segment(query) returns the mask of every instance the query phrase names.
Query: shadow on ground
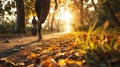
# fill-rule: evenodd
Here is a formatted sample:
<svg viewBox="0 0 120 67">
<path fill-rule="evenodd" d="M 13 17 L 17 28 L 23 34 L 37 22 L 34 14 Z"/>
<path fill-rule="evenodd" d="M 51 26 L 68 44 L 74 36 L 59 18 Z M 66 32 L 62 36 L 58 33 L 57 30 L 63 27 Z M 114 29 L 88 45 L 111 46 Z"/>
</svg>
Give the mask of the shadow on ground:
<svg viewBox="0 0 120 67">
<path fill-rule="evenodd" d="M 0 58 L 6 57 L 20 51 L 25 47 L 34 43 L 38 41 L 32 41 L 32 42 L 25 44 L 21 44 L 14 46 L 14 47 L 1 52 L 0 54 Z"/>
</svg>

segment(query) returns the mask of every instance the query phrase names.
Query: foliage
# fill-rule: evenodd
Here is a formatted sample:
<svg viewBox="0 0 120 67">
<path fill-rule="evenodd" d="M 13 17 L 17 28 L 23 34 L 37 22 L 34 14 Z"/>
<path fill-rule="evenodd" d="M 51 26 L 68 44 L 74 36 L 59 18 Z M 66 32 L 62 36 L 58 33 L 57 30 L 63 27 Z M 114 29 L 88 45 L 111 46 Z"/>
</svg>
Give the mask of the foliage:
<svg viewBox="0 0 120 67">
<path fill-rule="evenodd" d="M 70 67 L 85 67 L 83 66 L 91 67 L 95 67 L 97 66 L 102 67 L 102 66 L 106 67 L 117 66 L 119 67 L 120 65 L 119 63 L 120 59 L 120 40 L 119 36 L 120 37 L 118 33 L 112 33 L 104 32 L 98 33 L 93 30 L 95 24 L 93 24 L 89 30 L 88 32 L 74 32 L 67 34 L 63 35 L 60 37 L 47 40 L 43 40 L 41 44 L 41 42 L 34 43 L 34 45 L 27 46 L 24 48 L 22 47 L 18 48 L 19 51 L 11 55 L 8 54 L 8 57 L 6 57 L 6 61 L 3 57 L 2 61 L 13 63 L 12 65 L 16 66 L 20 66 L 22 62 L 23 66 L 37 65 L 36 63 L 41 64 L 39 65 L 44 65 L 48 67 L 51 67 L 48 65 L 52 65 L 54 67 L 54 65 L 58 67 L 60 66 L 61 67 L 67 66 Z"/>
<path fill-rule="evenodd" d="M 96 26 L 101 26 L 107 19 L 109 21 L 110 25 L 109 27 L 112 27 L 110 26 L 114 27 L 120 24 L 119 23 L 120 21 L 118 19 L 120 18 L 115 15 L 118 15 L 120 13 L 120 9 L 118 9 L 120 6 L 120 1 L 118 0 L 99 0 L 98 2 L 98 6 L 96 10 L 97 11 L 97 15 L 96 15 L 98 18 L 98 25 Z M 109 6 L 109 7 L 108 8 L 108 6 Z"/>
<path fill-rule="evenodd" d="M 14 27 L 15 18 L 14 20 L 13 17 L 10 17 L 15 15 L 15 10 L 14 12 L 15 6 L 15 2 L 13 0 L 9 1 L 5 0 L 1 0 L 0 3 L 0 21 L 1 19 L 0 24 L 1 28 L 0 26 L 1 31 L 0 29 L 0 34 L 3 33 L 1 34 L 6 33 L 13 33 L 14 32 L 13 28 L 14 30 L 13 26 Z M 11 18 L 12 18 L 12 19 L 11 20 Z"/>
<path fill-rule="evenodd" d="M 4 18 L 8 18 L 4 16 L 6 15 L 10 16 L 15 13 L 15 12 L 11 10 L 15 8 L 15 2 L 13 0 L 11 1 L 1 0 L 0 3 L 0 18 L 2 18 L 1 21 L 2 19 L 1 24 L 2 22 L 6 22 L 9 21 L 4 19 Z"/>
<path fill-rule="evenodd" d="M 5 23 L 0 25 L 0 30 L 1 28 L 0 33 L 1 34 L 10 34 L 15 32 L 14 29 L 15 24 L 14 21 L 11 21 L 11 23 Z"/>
<path fill-rule="evenodd" d="M 74 17 L 71 22 L 72 22 L 71 25 L 74 29 L 75 30 L 82 30 L 80 29 L 84 30 L 85 28 L 85 30 L 89 29 L 89 26 L 94 22 L 98 22 L 96 26 L 97 27 L 98 27 L 104 24 L 104 22 L 109 21 L 110 25 L 109 27 L 113 28 L 119 24 L 118 22 L 117 24 L 114 18 L 110 12 L 110 11 L 107 6 L 106 8 L 106 3 L 109 3 L 111 10 L 111 11 L 115 12 L 112 14 L 116 16 L 118 21 L 120 17 L 119 18 L 120 13 L 120 9 L 117 9 L 120 7 L 120 3 L 119 0 L 98 0 L 98 1 L 99 2 L 95 3 L 96 1 L 94 0 L 83 0 L 83 15 L 82 18 L 83 16 L 83 21 L 84 23 L 79 22 L 82 20 L 80 20 L 81 12 L 81 8 L 82 6 L 80 1 L 82 1 L 82 0 L 72 0 L 66 1 L 62 0 L 58 0 L 58 8 L 56 12 L 56 16 L 58 12 L 59 13 L 60 10 L 61 12 L 61 8 L 69 8 L 69 9 L 71 13 Z M 11 10 L 11 9 L 15 9 L 16 8 L 15 4 L 15 0 L 8 1 L 6 0 L 1 0 L 0 3 L 0 21 L 1 19 L 0 23 L 2 23 L 2 24 L 6 22 L 10 22 L 7 20 L 12 20 L 10 19 L 6 19 L 10 17 L 7 16 L 6 18 L 6 15 L 15 16 L 16 14 L 16 12 Z M 25 21 L 27 21 L 33 16 L 31 15 L 36 15 L 34 7 L 35 0 L 24 0 L 25 10 Z M 50 14 L 51 16 L 49 16 L 47 17 L 50 19 L 46 19 L 50 22 L 56 22 L 56 23 L 59 29 L 60 23 L 62 23 L 62 21 L 55 19 L 55 21 L 51 21 L 51 17 L 53 15 L 51 14 Z M 51 1 L 51 9 L 53 9 L 54 5 L 54 1 Z M 14 22 L 17 20 L 13 19 L 11 19 L 15 21 Z"/>
<path fill-rule="evenodd" d="M 31 18 L 31 15 L 34 16 L 36 15 L 35 10 L 34 3 L 35 5 L 35 0 L 24 0 L 25 9 L 25 13 L 26 17 L 25 15 L 26 21 L 30 19 L 28 18 Z"/>
</svg>

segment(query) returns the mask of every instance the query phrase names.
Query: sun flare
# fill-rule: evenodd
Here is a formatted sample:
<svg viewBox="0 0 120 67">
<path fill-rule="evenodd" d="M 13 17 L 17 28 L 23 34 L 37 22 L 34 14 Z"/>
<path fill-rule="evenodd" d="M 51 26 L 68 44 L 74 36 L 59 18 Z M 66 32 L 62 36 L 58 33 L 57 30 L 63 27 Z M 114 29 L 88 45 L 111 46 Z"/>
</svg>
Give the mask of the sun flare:
<svg viewBox="0 0 120 67">
<path fill-rule="evenodd" d="M 73 16 L 69 9 L 67 10 L 62 9 L 62 10 L 59 11 L 57 15 L 56 13 L 55 19 L 57 20 L 61 20 L 60 21 L 61 26 L 60 24 L 60 30 L 64 32 L 64 33 L 68 33 L 72 31 L 72 27 L 71 24 L 73 17 Z M 31 14 L 29 19 L 28 22 L 32 22 L 33 16 Z M 42 26 L 44 29 L 44 26 L 48 23 L 43 23 Z M 52 15 L 52 10 L 50 12 Z M 37 17 L 36 18 L 38 21 Z M 45 20 L 48 21 L 50 20 Z M 54 26 L 56 25 L 55 23 Z"/>
<path fill-rule="evenodd" d="M 66 12 L 62 12 L 60 19 L 65 22 L 64 25 L 64 31 L 67 32 L 71 32 L 71 25 L 72 13 L 71 15 L 70 11 L 64 11 Z"/>
<path fill-rule="evenodd" d="M 60 19 L 65 20 L 63 21 L 69 22 L 71 20 L 72 16 L 70 12 L 68 11 L 64 11 L 66 12 L 62 12 Z"/>
</svg>

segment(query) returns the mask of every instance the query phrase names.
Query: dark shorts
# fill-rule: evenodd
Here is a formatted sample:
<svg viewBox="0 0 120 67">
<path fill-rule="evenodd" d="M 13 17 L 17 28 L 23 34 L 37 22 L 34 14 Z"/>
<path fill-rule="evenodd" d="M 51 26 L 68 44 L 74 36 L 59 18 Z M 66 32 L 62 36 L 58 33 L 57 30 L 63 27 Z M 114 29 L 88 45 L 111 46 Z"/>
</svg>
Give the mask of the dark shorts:
<svg viewBox="0 0 120 67">
<path fill-rule="evenodd" d="M 39 23 L 44 23 L 44 21 L 45 21 L 47 16 L 49 12 L 50 6 L 50 1 L 48 0 L 36 0 L 35 7 L 36 12 L 39 20 L 41 22 Z"/>
</svg>

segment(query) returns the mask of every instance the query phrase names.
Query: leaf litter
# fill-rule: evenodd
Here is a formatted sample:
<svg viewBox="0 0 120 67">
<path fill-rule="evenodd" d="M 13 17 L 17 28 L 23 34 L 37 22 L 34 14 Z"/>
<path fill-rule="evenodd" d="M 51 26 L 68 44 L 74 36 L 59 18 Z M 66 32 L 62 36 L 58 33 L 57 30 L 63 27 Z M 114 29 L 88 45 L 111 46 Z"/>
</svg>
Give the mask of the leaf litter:
<svg viewBox="0 0 120 67">
<path fill-rule="evenodd" d="M 88 33 L 84 32 L 72 32 L 74 33 L 69 33 L 57 38 L 49 39 L 51 40 L 46 40 L 36 43 L 36 45 L 32 45 L 24 47 L 23 49 L 18 52 L 7 57 L 4 57 L 0 59 L 0 67 L 36 67 L 98 67 L 120 67 L 120 38 L 119 34 L 115 34 L 105 33 L 104 34 L 94 33 L 88 35 Z"/>
</svg>

